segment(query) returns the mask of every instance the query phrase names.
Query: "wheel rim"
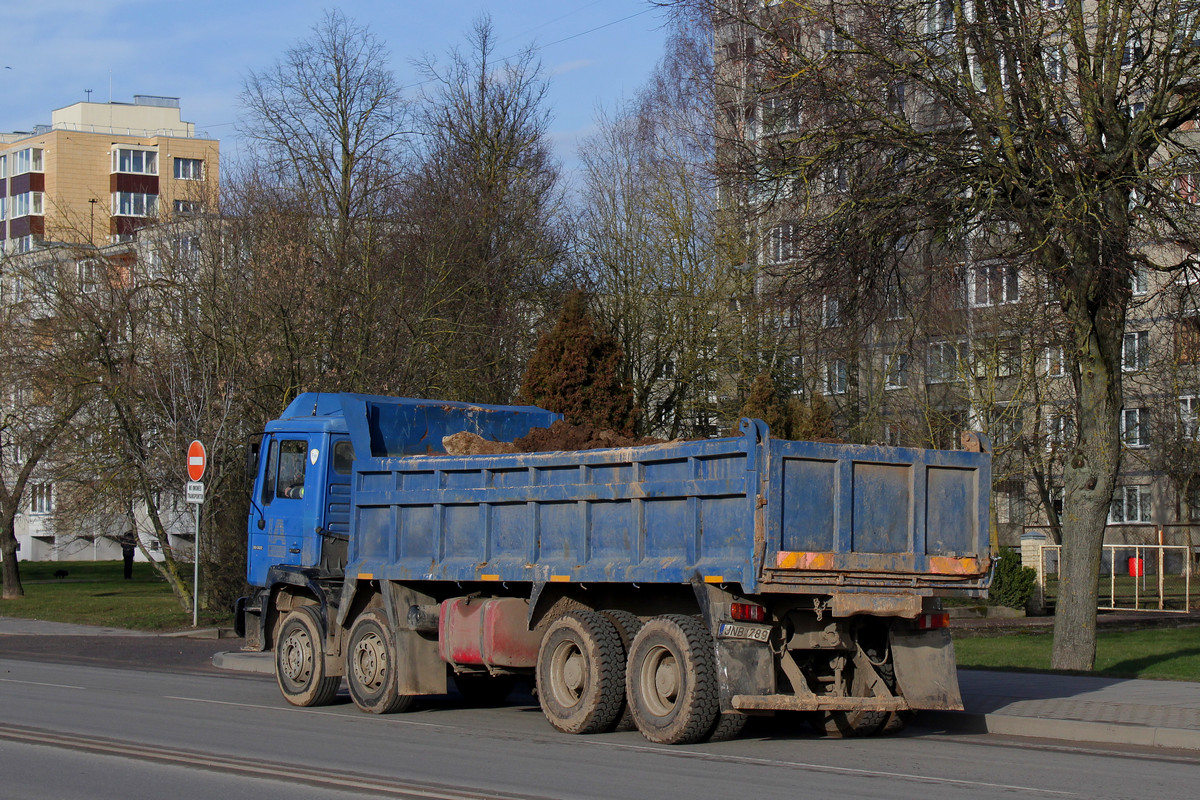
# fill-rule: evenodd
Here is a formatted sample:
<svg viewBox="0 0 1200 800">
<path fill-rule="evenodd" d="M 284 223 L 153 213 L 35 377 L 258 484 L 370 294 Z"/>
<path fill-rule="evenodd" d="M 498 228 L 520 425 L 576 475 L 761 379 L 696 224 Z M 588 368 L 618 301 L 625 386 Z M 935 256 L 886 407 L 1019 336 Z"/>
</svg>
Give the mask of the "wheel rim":
<svg viewBox="0 0 1200 800">
<path fill-rule="evenodd" d="M 585 690 L 587 669 L 586 658 L 578 646 L 573 641 L 563 641 L 556 646 L 551 659 L 551 686 L 555 699 L 560 705 L 569 708 L 579 704 Z"/>
<path fill-rule="evenodd" d="M 285 678 L 291 683 L 297 685 L 304 685 L 311 679 L 313 660 L 313 651 L 311 639 L 303 629 L 295 629 L 287 636 L 282 647 L 280 657 L 280 667 Z"/>
<path fill-rule="evenodd" d="M 645 709 L 655 716 L 664 717 L 668 715 L 674 710 L 682 688 L 682 671 L 675 655 L 669 648 L 659 645 L 650 649 L 642 663 L 639 673 L 639 681 Z"/>
<path fill-rule="evenodd" d="M 387 671 L 387 655 L 384 641 L 376 632 L 370 631 L 361 636 L 355 644 L 351 661 L 353 674 L 358 685 L 370 692 L 378 691 L 384 684 Z"/>
</svg>

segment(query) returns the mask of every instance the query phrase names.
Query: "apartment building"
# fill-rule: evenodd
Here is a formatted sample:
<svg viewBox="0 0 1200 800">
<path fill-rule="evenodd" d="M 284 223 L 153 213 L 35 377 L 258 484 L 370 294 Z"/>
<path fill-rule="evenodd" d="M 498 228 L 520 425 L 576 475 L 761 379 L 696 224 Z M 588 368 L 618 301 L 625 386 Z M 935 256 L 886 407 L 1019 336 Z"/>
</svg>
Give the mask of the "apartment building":
<svg viewBox="0 0 1200 800">
<path fill-rule="evenodd" d="M 0 299 L 10 325 L 5 334 L 40 341 L 39 347 L 55 347 L 54 309 L 48 300 L 55 290 L 91 299 L 97 313 L 103 312 L 103 288 L 129 286 L 154 270 L 161 252 L 184 253 L 194 248 L 205 210 L 215 211 L 219 180 L 219 142 L 197 132 L 194 123 L 183 121 L 178 98 L 136 95 L 132 103 L 77 103 L 52 111 L 51 124 L 0 135 Z M 34 471 L 15 525 L 21 560 L 80 560 L 120 558 L 119 538 L 129 529 L 146 530 L 145 510 L 137 504 L 94 512 L 90 518 L 74 513 L 71 525 L 56 524 L 69 494 L 56 476 L 64 466 L 59 459 L 63 436 Z M 48 387 L 31 383 L 19 368 L 11 368 L 0 383 L 0 466 L 10 481 L 23 464 L 44 423 L 38 400 Z M 191 548 L 190 511 L 180 500 L 162 512 L 174 547 L 185 553 Z M 72 436 L 86 426 L 83 414 L 72 421 Z M 86 482 L 87 468 L 66 469 Z M 147 551 L 154 553 L 159 542 L 146 536 Z M 117 326 L 112 333 L 119 339 L 125 335 Z"/>
<path fill-rule="evenodd" d="M 135 95 L 132 103 L 79 102 L 53 111 L 50 125 L 38 125 L 31 131 L 0 134 L 0 248 L 9 253 L 27 253 L 44 243 L 86 243 L 96 246 L 133 240 L 136 230 L 154 222 L 195 214 L 215 202 L 219 176 L 219 141 L 197 134 L 194 123 L 182 121 L 179 98 Z"/>
<path fill-rule="evenodd" d="M 1002 545 L 1016 545 L 1023 531 L 1043 529 L 1063 512 L 1063 460 L 1075 443 L 1077 395 L 1068 362 L 1074 346 L 1058 299 L 1026 249 L 1016 247 L 1004 220 L 979 219 L 953 232 L 925 224 L 868 243 L 855 241 L 855 231 L 822 229 L 843 208 L 857 203 L 866 219 L 874 202 L 890 190 L 910 191 L 914 209 L 944 207 L 975 190 L 951 173 L 918 175 L 925 184 L 899 183 L 918 173 L 919 149 L 904 149 L 921 133 L 951 141 L 965 132 L 954 116 L 992 109 L 989 98 L 1019 91 L 1023 80 L 1060 114 L 1045 120 L 1062 131 L 1062 150 L 1046 149 L 1048 159 L 1069 153 L 1083 135 L 1072 131 L 1073 76 L 1063 3 L 1053 0 L 1021 7 L 1025 29 L 1045 30 L 1046 46 L 988 60 L 972 49 L 977 21 L 972 4 L 939 0 L 818 6 L 773 0 L 729 0 L 715 6 L 716 125 L 723 205 L 736 211 L 749 264 L 756 272 L 754 307 L 763 346 L 761 361 L 783 388 L 804 399 L 819 395 L 835 410 L 840 434 L 853 440 L 905 446 L 956 447 L 962 429 L 983 430 L 995 443 L 993 510 Z M 1162 529 L 1168 542 L 1190 544 L 1200 518 L 1200 451 L 1196 422 L 1200 404 L 1200 316 L 1194 271 L 1137 268 L 1128 278 L 1129 301 L 1119 367 L 1123 385 L 1120 472 L 1109 513 L 1108 542 L 1152 543 Z M 1134 220 L 1169 219 L 1170 225 L 1134 222 L 1136 249 L 1151 263 L 1174 264 L 1191 246 L 1200 220 L 1194 123 L 1184 122 L 1154 155 L 1154 181 L 1131 192 L 1129 202 L 1149 209 Z M 1135 126 L 1148 113 L 1138 80 L 1150 81 L 1156 73 L 1185 67 L 1200 39 L 1194 13 L 1135 20 L 1110 59 L 1123 115 Z M 861 146 L 839 138 L 834 118 L 849 97 L 880 127 L 895 125 L 897 147 Z M 897 69 L 854 72 L 857 53 L 895 45 Z M 949 111 L 929 94 L 951 83 L 983 98 Z M 822 270 L 804 263 L 815 256 L 833 266 Z M 855 258 L 871 265 L 854 272 Z"/>
</svg>

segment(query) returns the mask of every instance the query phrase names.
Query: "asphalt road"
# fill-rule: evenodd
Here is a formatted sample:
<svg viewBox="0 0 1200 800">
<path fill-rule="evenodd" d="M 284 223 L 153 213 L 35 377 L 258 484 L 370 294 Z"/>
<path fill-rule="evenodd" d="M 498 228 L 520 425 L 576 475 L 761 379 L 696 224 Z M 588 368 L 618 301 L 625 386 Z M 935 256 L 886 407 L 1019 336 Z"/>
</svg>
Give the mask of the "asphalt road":
<svg viewBox="0 0 1200 800">
<path fill-rule="evenodd" d="M 381 717 L 361 714 L 341 696 L 339 704 L 319 710 L 287 707 L 270 677 L 224 673 L 205 665 L 207 654 L 227 647 L 229 642 L 77 637 L 50 643 L 43 637 L 0 636 L 0 797 L 104 799 L 245 797 L 266 798 L 417 797 L 452 798 L 873 798 L 929 800 L 936 798 L 1171 798 L 1193 796 L 1200 758 L 1160 752 L 1088 748 L 1014 741 L 992 736 L 949 736 L 914 729 L 899 737 L 841 741 L 816 738 L 794 720 L 762 721 L 738 741 L 691 747 L 651 746 L 635 732 L 575 738 L 553 732 L 528 694 L 501 708 L 467 709 L 454 696 L 430 699 L 413 713 Z"/>
</svg>

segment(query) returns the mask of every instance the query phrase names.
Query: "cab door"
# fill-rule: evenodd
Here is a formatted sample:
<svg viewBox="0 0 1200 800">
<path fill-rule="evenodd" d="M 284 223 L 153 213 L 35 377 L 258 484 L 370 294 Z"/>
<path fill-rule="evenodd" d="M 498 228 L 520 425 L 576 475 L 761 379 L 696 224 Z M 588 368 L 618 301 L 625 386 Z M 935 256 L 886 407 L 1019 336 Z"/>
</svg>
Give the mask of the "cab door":
<svg viewBox="0 0 1200 800">
<path fill-rule="evenodd" d="M 318 435 L 295 432 L 273 433 L 268 437 L 266 457 L 259 498 L 265 525 L 260 534 L 252 534 L 252 549 L 258 551 L 265 546 L 265 559 L 256 559 L 257 563 L 251 571 L 250 582 L 260 585 L 265 578 L 266 568 L 274 564 L 297 566 L 315 566 L 320 552 L 317 531 L 322 477 L 314 466 L 319 456 Z"/>
</svg>

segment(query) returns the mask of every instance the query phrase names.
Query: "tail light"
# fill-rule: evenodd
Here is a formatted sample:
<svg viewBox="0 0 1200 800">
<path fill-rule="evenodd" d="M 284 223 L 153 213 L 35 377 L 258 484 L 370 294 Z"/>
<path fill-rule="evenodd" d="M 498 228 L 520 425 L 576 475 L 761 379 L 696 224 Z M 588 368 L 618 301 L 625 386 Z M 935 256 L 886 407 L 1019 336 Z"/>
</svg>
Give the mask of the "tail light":
<svg viewBox="0 0 1200 800">
<path fill-rule="evenodd" d="M 766 609 L 758 605 L 746 603 L 733 603 L 731 606 L 731 616 L 733 620 L 747 622 L 764 622 L 766 619 Z"/>
<path fill-rule="evenodd" d="M 917 618 L 917 626 L 919 630 L 930 630 L 949 627 L 949 614 L 944 612 L 923 614 Z"/>
</svg>

